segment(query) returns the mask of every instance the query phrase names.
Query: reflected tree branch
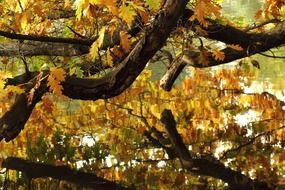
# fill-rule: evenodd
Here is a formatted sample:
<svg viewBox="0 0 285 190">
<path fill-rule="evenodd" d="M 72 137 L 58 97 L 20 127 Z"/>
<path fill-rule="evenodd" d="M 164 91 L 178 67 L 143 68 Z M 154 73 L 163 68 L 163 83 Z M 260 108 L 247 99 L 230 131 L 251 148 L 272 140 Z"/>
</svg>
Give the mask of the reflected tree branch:
<svg viewBox="0 0 285 190">
<path fill-rule="evenodd" d="M 197 175 L 204 175 L 213 177 L 217 179 L 220 179 L 229 184 L 229 189 L 232 190 L 248 189 L 249 190 L 270 190 L 270 186 L 266 183 L 254 180 L 246 176 L 240 172 L 232 170 L 232 169 L 225 167 L 225 165 L 218 161 L 214 158 L 208 159 L 195 158 L 192 154 L 187 148 L 183 142 L 181 137 L 178 133 L 176 127 L 176 123 L 171 111 L 166 109 L 161 113 L 161 121 L 164 125 L 166 131 L 170 139 L 173 148 L 176 152 L 178 156 L 183 167 L 188 171 Z"/>
<path fill-rule="evenodd" d="M 129 188 L 119 184 L 112 181 L 107 180 L 94 174 L 75 170 L 70 168 L 66 166 L 55 166 L 43 163 L 36 163 L 26 160 L 19 158 L 14 157 L 10 157 L 5 159 L 2 163 L 2 167 L 11 170 L 15 170 L 20 171 L 26 174 L 28 178 L 44 178 L 49 177 L 60 180 L 65 180 L 82 186 L 96 189 L 101 190 L 134 190 L 134 188 Z"/>
</svg>

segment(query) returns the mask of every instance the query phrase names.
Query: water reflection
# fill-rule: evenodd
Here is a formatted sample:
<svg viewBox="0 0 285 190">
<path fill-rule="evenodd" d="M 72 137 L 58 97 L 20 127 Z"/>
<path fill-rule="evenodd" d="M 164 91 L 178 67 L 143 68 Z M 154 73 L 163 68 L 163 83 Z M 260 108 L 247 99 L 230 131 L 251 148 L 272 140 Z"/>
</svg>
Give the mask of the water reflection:
<svg viewBox="0 0 285 190">
<path fill-rule="evenodd" d="M 250 58 L 257 60 L 260 65 L 260 69 L 256 73 L 256 78 L 253 84 L 250 88 L 246 89 L 249 92 L 261 93 L 265 91 L 276 95 L 280 100 L 285 101 L 284 92 L 285 94 L 285 84 L 284 80 L 285 74 L 285 59 L 275 58 L 277 59 L 267 57 L 260 55 L 255 55 Z M 241 22 L 252 24 L 255 22 L 254 17 L 255 13 L 261 8 L 262 8 L 265 0 L 224 0 L 222 5 L 223 9 L 222 14 L 226 17 L 238 21 L 239 18 Z M 150 64 L 149 68 L 153 71 L 152 80 L 159 80 L 165 71 L 166 70 L 166 66 L 162 64 Z M 269 55 L 284 56 L 285 54 L 285 48 L 276 48 L 271 51 L 264 53 Z M 238 61 L 224 65 L 220 67 L 233 67 Z M 183 73 L 176 82 L 184 79 L 185 73 Z M 219 67 L 211 69 L 215 70 Z"/>
<path fill-rule="evenodd" d="M 251 57 L 257 60 L 260 64 L 260 69 L 257 73 L 256 79 L 251 87 L 252 88 L 247 89 L 248 91 L 262 93 L 260 92 L 266 91 L 274 94 L 280 99 L 285 100 L 284 94 L 285 88 L 285 84 L 284 80 L 285 74 L 285 59 L 275 58 L 277 59 L 267 57 L 260 55 L 255 55 Z M 248 23 L 255 23 L 254 17 L 255 13 L 263 6 L 264 2 L 263 0 L 224 0 L 222 6 L 223 6 L 223 10 L 222 14 L 228 18 L 234 18 L 238 19 L 245 18 L 241 21 L 245 21 Z M 272 50 L 271 52 L 264 52 L 269 55 L 274 55 L 281 56 L 285 55 L 285 48 L 278 48 L 280 49 L 275 48 L 272 54 Z"/>
<path fill-rule="evenodd" d="M 222 14 L 227 17 L 234 18 L 243 18 L 248 22 L 254 22 L 254 16 L 257 11 L 262 7 L 263 3 L 263 1 L 259 0 L 224 0 L 222 5 L 223 9 Z"/>
</svg>

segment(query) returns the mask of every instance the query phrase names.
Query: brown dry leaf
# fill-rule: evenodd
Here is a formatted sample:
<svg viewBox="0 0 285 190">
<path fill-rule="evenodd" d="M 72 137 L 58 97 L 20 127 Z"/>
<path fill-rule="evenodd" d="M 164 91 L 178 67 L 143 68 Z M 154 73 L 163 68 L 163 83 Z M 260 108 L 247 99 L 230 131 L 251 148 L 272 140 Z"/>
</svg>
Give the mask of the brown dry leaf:
<svg viewBox="0 0 285 190">
<path fill-rule="evenodd" d="M 263 13 L 263 10 L 261 9 L 256 12 L 254 17 L 256 20 L 261 18 Z"/>
<path fill-rule="evenodd" d="M 113 49 L 113 53 L 116 57 L 121 58 L 123 55 L 123 51 L 122 53 L 123 49 L 122 51 L 121 48 L 117 46 L 116 45 Z"/>
<path fill-rule="evenodd" d="M 149 16 L 146 11 L 138 10 L 138 12 L 140 16 L 141 17 L 143 22 L 146 23 L 148 22 L 149 18 Z"/>
<path fill-rule="evenodd" d="M 128 52 L 130 50 L 131 44 L 130 35 L 123 31 L 121 31 L 120 34 L 120 44 L 125 51 L 126 52 Z"/>
<path fill-rule="evenodd" d="M 225 55 L 224 52 L 223 52 L 219 50 L 215 49 L 212 53 L 215 60 L 219 61 L 223 61 L 225 59 Z"/>
<path fill-rule="evenodd" d="M 47 113 L 52 113 L 54 105 L 53 101 L 47 96 L 43 96 L 45 97 L 42 97 L 42 109 Z"/>
<path fill-rule="evenodd" d="M 208 27 L 210 23 L 206 20 L 207 17 L 211 17 L 213 15 L 217 18 L 219 18 L 221 13 L 220 14 L 221 7 L 217 4 L 213 2 L 210 0 L 198 0 L 200 1 L 196 1 L 195 8 L 194 7 L 194 12 L 193 16 L 190 17 L 191 22 L 192 21 L 196 19 L 205 27 Z"/>
<path fill-rule="evenodd" d="M 228 44 L 227 47 L 228 47 L 235 50 L 239 51 L 243 51 L 244 49 L 238 44 Z"/>
<path fill-rule="evenodd" d="M 201 65 L 205 66 L 208 66 L 209 64 L 208 56 L 208 52 L 205 50 L 201 50 L 200 55 L 198 57 L 198 61 Z"/>
</svg>

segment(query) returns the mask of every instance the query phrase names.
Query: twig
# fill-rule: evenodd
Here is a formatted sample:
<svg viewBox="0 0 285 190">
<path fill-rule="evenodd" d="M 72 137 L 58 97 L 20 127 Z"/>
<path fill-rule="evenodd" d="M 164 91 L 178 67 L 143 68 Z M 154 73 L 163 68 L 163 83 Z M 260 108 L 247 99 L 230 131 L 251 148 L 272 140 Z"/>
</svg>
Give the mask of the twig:
<svg viewBox="0 0 285 190">
<path fill-rule="evenodd" d="M 257 139 L 263 136 L 271 134 L 277 131 L 285 128 L 285 126 L 281 126 L 281 127 L 274 129 L 261 133 L 260 133 L 257 135 L 253 137 L 247 142 L 233 149 L 228 149 L 230 150 L 225 151 L 220 159 L 224 159 L 228 157 L 226 156 L 231 152 L 240 152 L 241 150 L 241 149 L 254 143 L 256 139 Z"/>
<path fill-rule="evenodd" d="M 86 39 L 86 37 L 80 34 L 74 30 L 69 26 L 66 27 L 73 32 L 73 33 L 81 38 Z"/>
<path fill-rule="evenodd" d="M 63 38 L 44 36 L 28 35 L 12 33 L 0 30 L 0 36 L 3 36 L 11 39 L 26 40 L 34 41 L 49 42 L 60 43 L 75 44 L 86 45 L 90 46 L 96 40 L 94 39 L 81 39 L 67 38 Z"/>
</svg>

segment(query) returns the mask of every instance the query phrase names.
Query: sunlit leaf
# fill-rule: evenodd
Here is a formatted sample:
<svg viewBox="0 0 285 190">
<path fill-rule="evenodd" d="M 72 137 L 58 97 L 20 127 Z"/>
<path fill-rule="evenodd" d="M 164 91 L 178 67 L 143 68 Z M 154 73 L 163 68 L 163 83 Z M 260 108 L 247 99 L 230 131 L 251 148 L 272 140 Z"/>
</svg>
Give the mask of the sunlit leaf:
<svg viewBox="0 0 285 190">
<path fill-rule="evenodd" d="M 106 27 L 102 27 L 102 28 L 99 32 L 99 36 L 97 40 L 94 42 L 93 43 L 91 46 L 90 50 L 89 51 L 89 55 L 92 60 L 95 60 L 97 58 L 99 51 L 104 39 Z"/>
<path fill-rule="evenodd" d="M 66 73 L 63 69 L 54 67 L 50 69 L 50 75 L 48 77 L 48 84 L 46 84 L 50 87 L 50 91 L 58 95 L 62 95 L 62 90 L 63 88 L 61 84 L 64 80 L 66 75 Z"/>
<path fill-rule="evenodd" d="M 223 61 L 225 59 L 225 55 L 224 52 L 223 52 L 219 50 L 216 49 L 212 52 L 215 59 L 215 60 L 219 61 Z"/>
<path fill-rule="evenodd" d="M 228 47 L 235 50 L 239 51 L 243 51 L 243 48 L 238 44 L 227 44 L 227 48 Z"/>
<path fill-rule="evenodd" d="M 126 5 L 122 5 L 119 9 L 119 16 L 122 20 L 126 22 L 129 28 L 131 27 L 132 23 L 133 22 L 136 15 L 136 13 L 134 9 L 130 6 Z"/>
<path fill-rule="evenodd" d="M 145 1 L 148 6 L 150 10 L 158 10 L 160 7 L 160 1 L 154 0 L 145 0 Z"/>
</svg>

